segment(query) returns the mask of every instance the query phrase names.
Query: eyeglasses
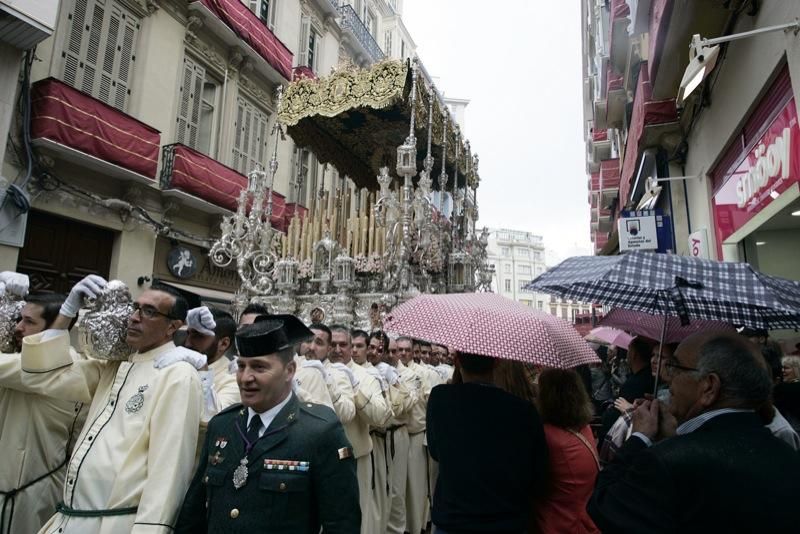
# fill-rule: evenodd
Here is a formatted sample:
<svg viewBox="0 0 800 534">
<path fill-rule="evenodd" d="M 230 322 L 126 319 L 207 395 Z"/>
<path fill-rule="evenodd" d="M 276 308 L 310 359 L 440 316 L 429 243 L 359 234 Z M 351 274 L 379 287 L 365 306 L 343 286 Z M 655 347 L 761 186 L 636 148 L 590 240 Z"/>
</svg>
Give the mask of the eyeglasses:
<svg viewBox="0 0 800 534">
<path fill-rule="evenodd" d="M 152 319 L 158 316 L 162 316 L 168 319 L 173 320 L 177 319 L 168 314 L 159 311 L 154 307 L 147 305 L 143 306 L 136 302 L 131 305 L 133 310 L 131 315 L 135 314 L 136 312 L 140 312 L 141 317 L 148 319 Z"/>
<path fill-rule="evenodd" d="M 689 372 L 696 372 L 700 369 L 681 365 L 674 361 L 668 361 L 663 364 L 664 366 L 665 374 L 670 377 L 676 376 L 680 371 Z"/>
</svg>

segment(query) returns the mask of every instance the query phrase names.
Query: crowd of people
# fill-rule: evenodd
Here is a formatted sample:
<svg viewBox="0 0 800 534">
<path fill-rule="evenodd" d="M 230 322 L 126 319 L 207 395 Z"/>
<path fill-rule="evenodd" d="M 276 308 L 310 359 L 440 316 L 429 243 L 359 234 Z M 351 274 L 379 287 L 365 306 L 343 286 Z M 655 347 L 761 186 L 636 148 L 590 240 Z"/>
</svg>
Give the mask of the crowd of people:
<svg viewBox="0 0 800 534">
<path fill-rule="evenodd" d="M 170 286 L 155 284 L 135 298 L 125 338 L 133 353 L 125 359 L 82 353 L 71 346 L 69 332 L 85 299 L 102 293 L 107 281 L 90 274 L 64 295 L 30 293 L 25 275 L 0 272 L 0 289 L 26 299 L 14 332 L 15 351 L 0 355 L 0 446 L 7 456 L 0 464 L 0 533 L 222 533 L 249 532 L 398 534 L 491 532 L 496 533 L 694 532 L 797 531 L 789 499 L 800 491 L 800 357 L 785 356 L 765 332 L 701 333 L 667 346 L 638 336 L 623 350 L 598 349 L 601 364 L 573 369 L 552 369 L 455 350 L 429 341 L 317 322 L 306 325 L 295 316 L 271 314 L 263 305 L 251 304 L 236 318 L 226 311 L 202 306 L 190 309 L 182 294 Z"/>
</svg>

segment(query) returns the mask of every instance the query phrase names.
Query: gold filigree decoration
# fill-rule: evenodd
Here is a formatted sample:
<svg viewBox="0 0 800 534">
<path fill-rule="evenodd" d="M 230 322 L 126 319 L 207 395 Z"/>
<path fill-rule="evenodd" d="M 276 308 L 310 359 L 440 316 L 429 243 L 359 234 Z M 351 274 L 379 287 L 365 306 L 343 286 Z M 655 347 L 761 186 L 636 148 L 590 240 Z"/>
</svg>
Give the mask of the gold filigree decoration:
<svg viewBox="0 0 800 534">
<path fill-rule="evenodd" d="M 411 84 L 410 67 L 407 62 L 388 60 L 378 63 L 367 69 L 346 65 L 328 76 L 317 80 L 303 79 L 292 82 L 285 90 L 278 117 L 298 146 L 312 149 L 320 162 L 331 163 L 342 173 L 347 175 L 360 187 L 377 190 L 376 176 L 382 166 L 394 167 L 397 146 L 403 143 L 407 135 L 411 112 L 410 97 Z M 418 163 L 421 170 L 426 147 L 429 88 L 422 83 L 418 85 L 415 110 Z M 437 177 L 441 169 L 441 145 L 444 120 L 442 106 L 434 99 L 433 142 L 432 151 L 436 161 L 433 177 Z M 454 126 L 448 123 L 447 158 L 447 171 L 451 188 L 456 167 L 456 147 L 457 139 Z M 460 187 L 464 186 L 468 167 L 465 140 L 460 138 L 457 163 Z M 469 183 L 474 184 L 478 176 L 470 176 Z"/>
</svg>

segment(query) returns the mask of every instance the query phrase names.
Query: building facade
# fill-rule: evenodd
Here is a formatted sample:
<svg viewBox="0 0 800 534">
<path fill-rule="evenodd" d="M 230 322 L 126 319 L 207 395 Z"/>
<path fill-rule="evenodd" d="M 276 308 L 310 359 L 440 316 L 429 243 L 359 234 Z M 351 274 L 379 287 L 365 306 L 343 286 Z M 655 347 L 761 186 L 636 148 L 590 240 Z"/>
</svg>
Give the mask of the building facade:
<svg viewBox="0 0 800 534">
<path fill-rule="evenodd" d="M 494 269 L 492 288 L 496 293 L 531 307 L 557 316 L 574 323 L 581 314 L 589 314 L 591 310 L 589 305 L 563 299 L 558 299 L 547 294 L 525 290 L 524 287 L 535 278 L 547 270 L 543 238 L 530 232 L 510 229 L 490 229 L 488 248 L 488 262 Z"/>
<path fill-rule="evenodd" d="M 585 138 L 592 239 L 598 254 L 615 254 L 631 247 L 630 230 L 641 234 L 632 243 L 637 247 L 724 260 L 746 261 L 765 273 L 800 280 L 800 268 L 794 251 L 800 244 L 800 153 L 797 98 L 800 87 L 800 36 L 796 30 L 761 32 L 717 45 L 703 45 L 701 39 L 721 38 L 794 22 L 800 15 L 800 3 L 777 0 L 721 2 L 696 2 L 689 0 L 585 0 L 582 4 Z M 656 236 L 647 243 L 645 225 L 656 229 Z"/>
<path fill-rule="evenodd" d="M 274 152 L 279 164 L 274 184 L 273 226 L 283 231 L 293 215 L 305 209 L 324 182 L 323 168 L 309 151 L 296 148 L 290 137 L 278 141 L 273 133 L 277 113 L 276 88 L 296 78 L 323 76 L 338 68 L 365 67 L 386 58 L 405 59 L 415 56 L 415 45 L 402 22 L 402 0 L 60 0 L 55 31 L 37 46 L 23 77 L 31 86 L 20 94 L 23 112 L 16 115 L 10 128 L 10 147 L 2 162 L 3 191 L 13 182 L 29 194 L 30 209 L 19 199 L 3 203 L 0 233 L 0 270 L 16 270 L 30 274 L 33 289 L 66 291 L 88 272 L 127 282 L 134 292 L 154 277 L 195 293 L 207 301 L 225 303 L 240 284 L 235 269 L 222 269 L 209 262 L 208 247 L 218 234 L 222 216 L 232 211 L 252 169 L 265 168 Z M 325 188 L 336 182 L 336 170 L 328 168 Z"/>
</svg>

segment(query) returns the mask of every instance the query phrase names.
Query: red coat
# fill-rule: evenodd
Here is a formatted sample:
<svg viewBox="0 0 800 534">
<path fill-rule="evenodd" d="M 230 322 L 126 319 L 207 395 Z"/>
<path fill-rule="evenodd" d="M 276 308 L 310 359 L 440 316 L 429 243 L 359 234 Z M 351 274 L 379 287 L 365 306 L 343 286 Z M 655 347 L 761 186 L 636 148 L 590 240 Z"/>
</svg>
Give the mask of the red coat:
<svg viewBox="0 0 800 534">
<path fill-rule="evenodd" d="M 593 455 L 584 443 L 573 432 L 548 424 L 544 424 L 545 435 L 549 451 L 550 471 L 550 490 L 544 500 L 539 501 L 536 511 L 536 519 L 540 533 L 562 533 L 579 534 L 600 532 L 587 513 L 586 506 L 592 494 L 599 469 Z M 591 445 L 595 447 L 595 441 L 589 426 L 582 428 L 581 433 Z"/>
</svg>

